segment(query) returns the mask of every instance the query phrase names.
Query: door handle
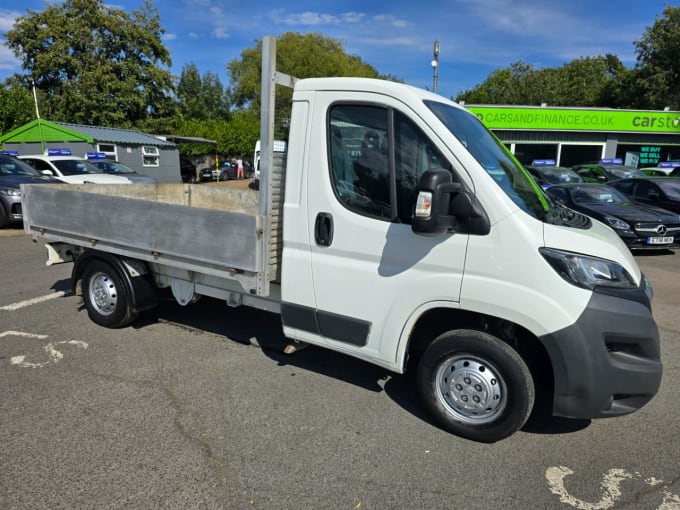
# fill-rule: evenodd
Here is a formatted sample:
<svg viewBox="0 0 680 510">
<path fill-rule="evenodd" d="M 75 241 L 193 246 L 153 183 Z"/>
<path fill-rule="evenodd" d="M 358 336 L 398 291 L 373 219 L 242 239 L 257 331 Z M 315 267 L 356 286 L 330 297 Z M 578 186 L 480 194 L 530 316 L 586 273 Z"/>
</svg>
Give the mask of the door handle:
<svg viewBox="0 0 680 510">
<path fill-rule="evenodd" d="M 321 246 L 330 246 L 333 239 L 333 219 L 330 213 L 321 212 L 317 214 L 315 225 L 315 239 L 317 244 Z"/>
</svg>

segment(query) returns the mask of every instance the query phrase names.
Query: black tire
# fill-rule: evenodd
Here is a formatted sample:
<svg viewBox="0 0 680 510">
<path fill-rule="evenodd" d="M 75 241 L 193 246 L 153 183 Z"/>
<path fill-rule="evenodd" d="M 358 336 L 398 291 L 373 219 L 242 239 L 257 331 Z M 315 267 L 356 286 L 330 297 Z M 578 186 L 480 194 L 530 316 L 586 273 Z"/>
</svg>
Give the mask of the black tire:
<svg viewBox="0 0 680 510">
<path fill-rule="evenodd" d="M 490 443 L 509 437 L 523 426 L 531 413 L 535 398 L 535 390 L 531 372 L 520 355 L 506 343 L 489 333 L 473 330 L 454 330 L 443 334 L 433 341 L 421 358 L 418 368 L 418 388 L 423 404 L 443 428 L 456 435 L 481 442 Z"/>
<path fill-rule="evenodd" d="M 83 271 L 82 280 L 83 298 L 88 315 L 93 322 L 108 328 L 121 328 L 130 324 L 138 315 L 132 311 L 130 295 L 122 279 L 113 267 L 109 264 L 100 260 L 92 260 Z"/>
<path fill-rule="evenodd" d="M 7 227 L 9 223 L 9 216 L 7 212 L 5 211 L 4 207 L 0 202 L 0 229 L 3 229 Z"/>
</svg>

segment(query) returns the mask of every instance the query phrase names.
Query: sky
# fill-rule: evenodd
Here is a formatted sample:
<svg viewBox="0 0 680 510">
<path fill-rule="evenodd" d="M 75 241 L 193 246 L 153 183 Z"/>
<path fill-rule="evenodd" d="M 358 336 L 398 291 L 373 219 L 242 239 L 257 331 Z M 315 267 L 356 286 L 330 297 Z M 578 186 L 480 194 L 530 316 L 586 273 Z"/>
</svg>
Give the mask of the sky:
<svg viewBox="0 0 680 510">
<path fill-rule="evenodd" d="M 216 73 L 224 85 L 228 84 L 227 63 L 240 57 L 241 51 L 266 35 L 279 35 L 286 32 L 317 33 L 339 40 L 347 53 L 358 56 L 382 74 L 394 76 L 411 85 L 432 90 L 434 85 L 433 58 L 434 42 L 439 40 L 438 93 L 446 97 L 454 97 L 482 82 L 495 70 L 521 60 L 537 68 L 557 67 L 578 58 L 614 54 L 628 67 L 634 66 L 636 59 L 634 41 L 639 40 L 669 2 L 662 0 L 570 0 L 566 2 L 551 0 L 431 0 L 422 3 L 416 0 L 360 1 L 291 0 L 286 2 L 266 0 L 248 2 L 228 0 L 154 0 L 165 33 L 162 40 L 171 53 L 173 74 L 179 76 L 185 64 L 194 63 L 202 74 L 208 71 Z M 22 69 L 4 43 L 3 33 L 12 27 L 15 17 L 26 14 L 28 9 L 41 12 L 46 5 L 60 2 L 41 0 L 1 0 L 0 5 L 0 81 Z M 141 6 L 143 0 L 114 0 L 106 4 L 129 12 Z"/>
</svg>

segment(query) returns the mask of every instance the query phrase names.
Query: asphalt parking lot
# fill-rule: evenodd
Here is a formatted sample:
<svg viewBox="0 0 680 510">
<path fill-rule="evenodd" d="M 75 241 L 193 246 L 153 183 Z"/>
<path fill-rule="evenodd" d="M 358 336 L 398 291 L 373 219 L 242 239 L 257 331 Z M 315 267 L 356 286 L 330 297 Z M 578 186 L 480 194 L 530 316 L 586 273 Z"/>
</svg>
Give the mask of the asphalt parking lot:
<svg viewBox="0 0 680 510">
<path fill-rule="evenodd" d="M 451 436 L 434 425 L 417 402 L 411 375 L 401 376 L 314 346 L 290 358 L 281 354 L 285 342 L 275 315 L 248 309 L 232 309 L 217 301 L 203 300 L 187 308 L 165 302 L 156 313 L 122 330 L 103 329 L 90 322 L 79 298 L 69 293 L 70 264 L 46 268 L 44 249 L 18 229 L 0 231 L 1 288 L 0 303 L 0 509 L 83 508 L 390 509 L 513 508 L 680 510 L 680 327 L 676 319 L 680 302 L 680 253 L 639 254 L 635 257 L 655 290 L 654 314 L 661 331 L 664 377 L 659 395 L 642 410 L 621 418 L 591 421 L 555 419 L 532 422 L 511 438 L 489 446 Z"/>
</svg>

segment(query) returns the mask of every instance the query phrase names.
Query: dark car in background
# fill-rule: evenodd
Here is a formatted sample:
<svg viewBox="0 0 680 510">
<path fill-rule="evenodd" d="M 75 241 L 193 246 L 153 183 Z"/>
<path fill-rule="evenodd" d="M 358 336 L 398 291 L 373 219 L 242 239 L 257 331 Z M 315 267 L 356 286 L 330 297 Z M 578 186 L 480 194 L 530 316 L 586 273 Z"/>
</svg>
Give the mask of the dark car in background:
<svg viewBox="0 0 680 510">
<path fill-rule="evenodd" d="M 8 152 L 0 153 L 0 228 L 4 228 L 9 224 L 23 221 L 22 210 L 20 184 L 26 184 L 56 183 L 63 182 L 53 177 L 44 175 L 40 173 L 27 163 L 18 159 Z"/>
<path fill-rule="evenodd" d="M 199 179 L 201 182 L 212 181 L 217 181 L 218 170 L 213 166 L 208 166 L 210 167 L 205 167 L 199 170 Z"/>
<path fill-rule="evenodd" d="M 189 159 L 185 158 L 180 158 L 180 171 L 182 182 L 189 183 L 196 183 L 197 177 L 196 166 Z"/>
<path fill-rule="evenodd" d="M 124 177 L 132 183 L 145 184 L 157 183 L 156 179 L 146 175 L 141 174 L 121 163 L 108 159 L 100 158 L 98 159 L 88 159 L 92 164 L 99 168 L 105 173 Z"/>
<path fill-rule="evenodd" d="M 555 164 L 555 160 L 534 160 L 531 165 L 525 167 L 530 174 L 544 190 L 553 185 L 574 182 L 584 182 L 583 178 L 570 168 L 557 166 Z"/>
<path fill-rule="evenodd" d="M 219 168 L 219 169 L 213 166 L 202 168 L 199 173 L 201 182 L 210 181 L 223 181 L 233 179 L 236 177 L 236 167 L 232 169 L 232 165 L 228 162 L 224 162 Z"/>
<path fill-rule="evenodd" d="M 642 178 L 646 177 L 644 173 L 637 169 L 629 166 L 623 165 L 623 160 L 620 158 L 601 159 L 600 162 L 576 165 L 572 167 L 586 182 L 603 183 L 619 179 L 633 177 L 638 177 Z"/>
<path fill-rule="evenodd" d="M 219 172 L 213 167 L 209 167 L 203 168 L 200 172 L 200 177 L 201 181 L 213 181 L 217 180 L 218 176 L 220 181 L 234 180 L 238 178 L 238 169 L 236 161 L 224 161 L 219 168 Z M 244 174 L 244 178 L 251 178 L 253 173 L 252 165 L 247 161 L 243 159 Z"/>
<path fill-rule="evenodd" d="M 617 233 L 631 250 L 642 249 L 671 249 L 680 248 L 680 214 L 658 207 L 635 203 L 625 195 L 612 186 L 605 184 L 581 183 L 575 184 L 554 185 L 547 189 L 546 193 L 570 209 L 577 211 L 596 219 L 609 226 Z"/>
<path fill-rule="evenodd" d="M 610 183 L 611 185 L 634 201 L 638 203 L 660 207 L 680 214 L 680 179 L 677 177 L 649 177 L 647 178 L 635 178 L 623 179 Z"/>
</svg>

